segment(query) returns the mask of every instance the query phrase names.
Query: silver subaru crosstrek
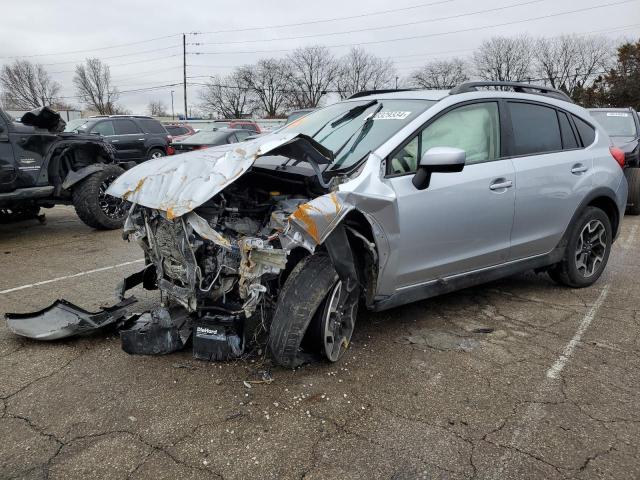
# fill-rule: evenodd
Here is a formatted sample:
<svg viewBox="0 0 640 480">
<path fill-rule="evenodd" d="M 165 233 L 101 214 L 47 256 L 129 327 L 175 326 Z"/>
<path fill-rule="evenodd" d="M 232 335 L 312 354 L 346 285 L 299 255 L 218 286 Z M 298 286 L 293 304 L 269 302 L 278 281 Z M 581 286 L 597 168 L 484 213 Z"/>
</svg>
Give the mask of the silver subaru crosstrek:
<svg viewBox="0 0 640 480">
<path fill-rule="evenodd" d="M 113 183 L 107 192 L 132 203 L 123 234 L 141 245 L 148 265 L 135 279 L 126 279 L 126 288 L 141 282 L 162 292 L 162 306 L 140 317 L 122 333 L 123 347 L 131 353 L 149 353 L 145 341 L 161 342 L 154 333 L 175 330 L 172 341 L 155 347 L 158 354 L 180 348 L 191 335 L 196 358 L 225 359 L 241 355 L 262 334 L 276 363 L 290 367 L 320 356 L 336 362 L 349 346 L 359 306 L 380 311 L 527 270 L 547 271 L 554 281 L 574 288 L 594 284 L 605 268 L 626 204 L 627 186 L 622 169 L 610 151 L 610 139 L 585 110 L 557 90 L 521 84 L 473 82 L 445 91 L 367 92 L 310 113 L 274 133 L 243 143 L 153 160 L 129 170 Z"/>
</svg>

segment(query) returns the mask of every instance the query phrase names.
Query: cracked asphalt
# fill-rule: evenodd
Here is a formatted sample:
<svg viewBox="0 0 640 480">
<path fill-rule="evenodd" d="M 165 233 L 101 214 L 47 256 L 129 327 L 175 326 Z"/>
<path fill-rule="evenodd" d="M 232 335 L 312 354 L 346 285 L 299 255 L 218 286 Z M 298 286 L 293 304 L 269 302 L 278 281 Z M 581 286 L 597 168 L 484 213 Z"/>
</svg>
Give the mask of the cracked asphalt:
<svg viewBox="0 0 640 480">
<path fill-rule="evenodd" d="M 49 479 L 156 479 L 245 478 L 482 479 L 534 478 L 619 479 L 640 478 L 640 284 L 640 218 L 626 217 L 604 276 L 591 289 L 573 290 L 556 286 L 546 276 L 528 273 L 381 313 L 360 315 L 351 350 L 341 364 L 315 364 L 293 371 L 273 368 L 271 383 L 259 383 L 267 362 L 260 357 L 224 364 L 194 361 L 189 351 L 162 357 L 128 356 L 114 334 L 42 344 L 15 337 L 0 324 L 0 478 Z M 138 246 L 121 241 L 119 232 L 95 232 L 84 226 L 67 206 L 47 211 L 47 225 L 32 221 L 0 226 L 1 291 L 27 285 L 21 290 L 0 294 L 0 313 L 39 309 L 62 297 L 90 309 L 113 303 L 113 290 L 121 277 L 138 269 L 138 263 L 36 285 L 32 284 L 140 259 Z M 157 300 L 147 292 L 135 291 L 143 307 Z"/>
</svg>

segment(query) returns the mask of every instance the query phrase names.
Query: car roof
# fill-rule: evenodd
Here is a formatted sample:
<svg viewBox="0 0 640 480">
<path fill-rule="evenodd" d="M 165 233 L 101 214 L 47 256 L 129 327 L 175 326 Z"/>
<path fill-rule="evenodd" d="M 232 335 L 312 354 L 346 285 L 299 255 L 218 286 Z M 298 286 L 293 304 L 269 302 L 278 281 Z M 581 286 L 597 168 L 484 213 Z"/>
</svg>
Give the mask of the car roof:
<svg viewBox="0 0 640 480">
<path fill-rule="evenodd" d="M 358 101 L 362 100 L 383 99 L 393 99 L 404 100 L 411 99 L 424 100 L 437 101 L 449 96 L 449 90 L 426 90 L 401 90 L 392 92 L 380 93 L 373 93 L 369 95 L 361 96 L 354 99 Z"/>
<path fill-rule="evenodd" d="M 599 108 L 588 108 L 588 111 L 593 112 L 601 111 L 606 112 L 629 112 L 634 110 L 630 107 L 601 107 Z"/>
</svg>

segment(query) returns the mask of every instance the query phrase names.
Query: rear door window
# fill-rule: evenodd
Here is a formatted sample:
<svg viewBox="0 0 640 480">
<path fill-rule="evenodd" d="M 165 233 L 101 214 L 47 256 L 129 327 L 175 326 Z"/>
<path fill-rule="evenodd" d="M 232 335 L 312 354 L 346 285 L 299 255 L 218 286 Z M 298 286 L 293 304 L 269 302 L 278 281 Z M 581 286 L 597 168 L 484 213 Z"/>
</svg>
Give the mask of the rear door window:
<svg viewBox="0 0 640 480">
<path fill-rule="evenodd" d="M 579 145 L 572 128 L 566 113 L 558 111 L 558 116 L 560 127 L 562 140 L 563 150 L 579 148 Z"/>
<path fill-rule="evenodd" d="M 513 131 L 513 155 L 533 155 L 562 150 L 562 144 L 560 128 L 555 109 L 535 104 L 516 102 L 508 102 L 509 106 Z"/>
<path fill-rule="evenodd" d="M 578 133 L 582 141 L 583 146 L 586 147 L 592 144 L 595 140 L 595 129 L 590 125 L 578 117 L 573 115 L 574 122 L 578 131 Z"/>
<path fill-rule="evenodd" d="M 107 121 L 102 121 L 95 124 L 91 130 L 91 133 L 97 133 L 103 136 L 111 136 L 115 134 L 113 122 L 109 120 L 105 120 Z"/>
<path fill-rule="evenodd" d="M 186 134 L 188 131 L 186 128 L 178 126 L 167 126 L 166 129 L 170 134 L 174 136 L 178 136 Z"/>
<path fill-rule="evenodd" d="M 120 119 L 115 122 L 115 131 L 117 135 L 121 135 L 136 134 L 141 133 L 140 129 L 132 120 L 128 119 Z"/>
<path fill-rule="evenodd" d="M 146 133 L 153 134 L 162 134 L 166 135 L 167 131 L 161 123 L 156 120 L 148 118 L 139 118 L 138 121 Z"/>
</svg>

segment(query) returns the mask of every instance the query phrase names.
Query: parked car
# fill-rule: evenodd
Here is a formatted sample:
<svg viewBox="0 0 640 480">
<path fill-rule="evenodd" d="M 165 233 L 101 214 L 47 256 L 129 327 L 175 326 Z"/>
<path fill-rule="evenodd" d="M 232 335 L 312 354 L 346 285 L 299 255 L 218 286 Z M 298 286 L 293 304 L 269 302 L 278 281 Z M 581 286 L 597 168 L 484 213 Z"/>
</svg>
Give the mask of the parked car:
<svg viewBox="0 0 640 480">
<path fill-rule="evenodd" d="M 245 120 L 217 120 L 210 123 L 199 125 L 200 131 L 211 131 L 224 128 L 231 129 L 241 129 L 249 131 L 255 134 L 263 133 L 256 122 Z"/>
<path fill-rule="evenodd" d="M 113 229 L 122 227 L 126 212 L 123 201 L 105 194 L 110 183 L 124 171 L 116 162 L 114 148 L 100 136 L 86 134 L 62 133 L 65 123 L 56 112 L 46 106 L 23 115 L 21 122 L 15 122 L 0 109 L 0 223 L 36 217 L 42 207 L 49 208 L 59 204 L 72 204 L 81 220 L 90 227 L 101 229 Z"/>
<path fill-rule="evenodd" d="M 194 150 L 204 149 L 214 146 L 236 143 L 241 142 L 251 135 L 250 131 L 238 129 L 230 129 L 225 128 L 213 131 L 201 131 L 180 141 L 172 143 L 176 154 Z"/>
<path fill-rule="evenodd" d="M 139 284 L 162 291 L 163 305 L 138 318 L 121 333 L 124 350 L 133 353 L 166 353 L 183 347 L 191 336 L 195 357 L 217 360 L 242 356 L 247 344 L 267 329 L 269 350 L 275 362 L 288 368 L 321 356 L 333 362 L 341 358 L 349 346 L 360 304 L 375 312 L 529 270 L 546 271 L 557 283 L 576 288 L 592 285 L 604 271 L 626 204 L 627 186 L 620 163 L 614 157 L 607 134 L 585 111 L 557 89 L 507 82 L 468 82 L 448 91 L 401 91 L 357 96 L 310 113 L 304 122 L 295 122 L 277 132 L 242 144 L 221 146 L 142 164 L 124 173 L 110 186 L 108 193 L 133 203 L 123 235 L 140 243 L 148 263 L 144 270 L 124 280 L 127 287 Z M 24 335 L 35 336 L 34 315 L 8 320 L 9 328 Z M 80 319 L 85 311 L 65 303 L 65 315 L 74 310 Z M 43 323 L 57 311 L 54 305 L 38 318 Z"/>
<path fill-rule="evenodd" d="M 188 137 L 196 133 L 196 130 L 188 124 L 167 124 L 163 126 L 171 136 L 174 142 L 183 140 Z"/>
<path fill-rule="evenodd" d="M 111 115 L 107 116 L 95 116 L 70 122 L 64 131 L 86 134 L 99 134 L 116 149 L 116 159 L 120 162 L 133 162 L 138 163 L 151 159 L 173 154 L 173 150 L 170 145 L 172 138 L 162 124 L 157 120 L 151 117 L 145 116 L 119 115 Z"/>
<path fill-rule="evenodd" d="M 286 120 L 285 124 L 288 124 L 299 118 L 300 118 L 315 110 L 317 110 L 313 108 L 306 108 L 308 109 L 303 109 L 295 110 L 289 113 Z"/>
<path fill-rule="evenodd" d="M 629 193 L 627 203 L 627 213 L 634 215 L 640 215 L 640 121 L 637 112 L 631 108 L 598 108 L 589 110 L 592 116 L 608 133 L 614 145 L 620 149 L 620 155 L 624 155 L 625 173 L 629 187 Z"/>
</svg>

